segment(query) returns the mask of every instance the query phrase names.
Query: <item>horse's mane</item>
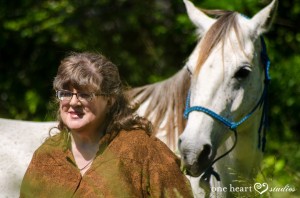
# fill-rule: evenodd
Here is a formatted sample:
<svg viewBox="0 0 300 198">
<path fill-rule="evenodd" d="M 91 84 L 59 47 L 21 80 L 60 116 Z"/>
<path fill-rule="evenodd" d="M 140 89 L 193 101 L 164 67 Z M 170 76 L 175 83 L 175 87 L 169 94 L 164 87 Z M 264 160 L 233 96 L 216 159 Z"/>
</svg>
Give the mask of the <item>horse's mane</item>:
<svg viewBox="0 0 300 198">
<path fill-rule="evenodd" d="M 167 140 L 170 144 L 175 146 L 177 144 L 174 137 L 176 128 L 180 134 L 183 130 L 185 125 L 185 121 L 183 118 L 183 114 L 185 105 L 185 101 L 190 84 L 190 77 L 188 72 L 185 67 L 173 76 L 161 82 L 140 87 L 129 90 L 128 93 L 130 98 L 133 98 L 133 101 L 142 104 L 149 100 L 149 104 L 146 109 L 143 116 L 151 120 L 153 124 L 153 130 L 155 135 L 158 131 L 158 129 L 162 125 L 165 119 L 164 129 L 167 133 Z"/>
<path fill-rule="evenodd" d="M 233 28 L 238 40 L 240 47 L 242 46 L 240 38 L 240 34 L 237 21 L 237 12 L 230 11 L 216 10 L 201 10 L 207 14 L 216 16 L 218 19 L 211 27 L 207 32 L 203 38 L 201 40 L 199 54 L 198 59 L 195 70 L 193 76 L 197 77 L 201 67 L 211 53 L 214 48 L 221 42 L 222 48 L 223 50 L 225 38 L 228 38 L 230 32 L 232 28 Z"/>
</svg>

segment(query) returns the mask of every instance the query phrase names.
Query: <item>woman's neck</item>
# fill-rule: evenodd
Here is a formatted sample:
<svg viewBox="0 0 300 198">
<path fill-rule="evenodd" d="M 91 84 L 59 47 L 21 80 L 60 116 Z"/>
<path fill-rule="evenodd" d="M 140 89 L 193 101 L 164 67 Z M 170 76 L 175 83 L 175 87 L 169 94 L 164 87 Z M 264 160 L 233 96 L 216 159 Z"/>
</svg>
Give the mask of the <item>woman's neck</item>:
<svg viewBox="0 0 300 198">
<path fill-rule="evenodd" d="M 88 129 L 84 129 L 76 131 L 75 130 L 71 130 L 72 141 L 75 142 L 78 147 L 89 147 L 99 143 L 100 140 L 103 136 L 105 132 L 104 127 L 105 129 L 104 125 L 99 128 Z"/>
<path fill-rule="evenodd" d="M 71 149 L 76 163 L 78 168 L 80 171 L 81 175 L 84 175 L 85 173 L 90 167 L 99 149 L 99 141 L 101 137 L 101 135 L 89 136 L 85 136 L 78 134 L 75 132 L 71 132 Z"/>
<path fill-rule="evenodd" d="M 99 148 L 99 142 L 103 135 L 104 134 L 100 132 L 90 133 L 83 133 L 71 132 L 72 148 L 73 154 L 77 153 L 82 155 L 83 158 L 87 159 L 87 160 L 95 155 Z"/>
</svg>

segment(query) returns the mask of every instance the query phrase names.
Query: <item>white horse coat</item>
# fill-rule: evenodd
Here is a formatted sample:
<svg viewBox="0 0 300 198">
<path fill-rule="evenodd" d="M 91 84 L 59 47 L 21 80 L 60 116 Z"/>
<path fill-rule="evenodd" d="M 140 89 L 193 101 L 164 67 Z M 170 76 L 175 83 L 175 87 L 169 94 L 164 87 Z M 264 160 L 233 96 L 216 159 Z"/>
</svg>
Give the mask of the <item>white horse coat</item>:
<svg viewBox="0 0 300 198">
<path fill-rule="evenodd" d="M 34 152 L 48 136 L 49 129 L 58 125 L 54 122 L 33 122 L 16 120 L 0 119 L 0 132 L 1 136 L 0 141 L 0 161 L 1 159 L 0 168 L 0 197 L 6 197 L 8 198 L 19 197 L 19 190 L 21 183 L 22 179 L 29 164 L 31 159 Z"/>
</svg>

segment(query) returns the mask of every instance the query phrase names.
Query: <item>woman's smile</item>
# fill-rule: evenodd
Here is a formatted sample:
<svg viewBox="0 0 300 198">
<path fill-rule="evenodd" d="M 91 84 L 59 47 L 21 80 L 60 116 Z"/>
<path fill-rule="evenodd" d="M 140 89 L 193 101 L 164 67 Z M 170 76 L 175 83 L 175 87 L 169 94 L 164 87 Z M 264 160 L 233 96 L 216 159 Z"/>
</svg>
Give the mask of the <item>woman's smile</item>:
<svg viewBox="0 0 300 198">
<path fill-rule="evenodd" d="M 81 111 L 71 110 L 68 111 L 69 116 L 73 119 L 78 119 L 83 117 L 84 115 L 85 114 Z"/>
</svg>

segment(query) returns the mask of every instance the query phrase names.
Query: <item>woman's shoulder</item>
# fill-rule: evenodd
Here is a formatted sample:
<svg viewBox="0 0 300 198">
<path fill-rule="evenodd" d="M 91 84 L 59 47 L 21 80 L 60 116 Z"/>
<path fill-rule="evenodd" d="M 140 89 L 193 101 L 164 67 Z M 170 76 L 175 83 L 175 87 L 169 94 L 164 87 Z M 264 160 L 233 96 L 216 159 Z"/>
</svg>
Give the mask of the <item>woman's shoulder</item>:
<svg viewBox="0 0 300 198">
<path fill-rule="evenodd" d="M 152 136 L 150 135 L 143 130 L 142 129 L 138 129 L 136 130 L 131 130 L 129 131 L 125 130 L 121 130 L 116 138 L 125 139 L 123 140 L 130 139 L 134 139 L 138 141 L 145 140 L 150 140 L 148 139 Z"/>
<path fill-rule="evenodd" d="M 115 143 L 125 146 L 129 148 L 146 147 L 153 146 L 154 143 L 155 145 L 157 140 L 158 140 L 155 136 L 151 135 L 148 134 L 148 133 L 141 129 L 137 129 L 139 130 L 133 130 L 127 131 L 123 130 L 119 132 L 119 133 L 113 141 Z"/>
<path fill-rule="evenodd" d="M 166 144 L 153 135 L 149 135 L 143 130 L 134 130 L 130 131 L 121 131 L 118 135 L 113 141 L 111 146 L 118 150 L 124 156 L 136 159 L 149 160 L 153 162 L 158 161 L 156 162 L 165 161 L 172 163 L 176 161 L 178 164 L 178 159 L 176 155 L 168 148 Z"/>
<path fill-rule="evenodd" d="M 57 134 L 56 134 L 45 139 L 43 143 L 37 148 L 35 152 L 36 154 L 45 153 L 50 153 L 50 154 L 54 152 L 55 151 L 62 151 L 66 145 L 67 144 L 66 141 L 65 137 L 63 137 L 63 134 L 59 134 L 61 133 Z"/>
</svg>

